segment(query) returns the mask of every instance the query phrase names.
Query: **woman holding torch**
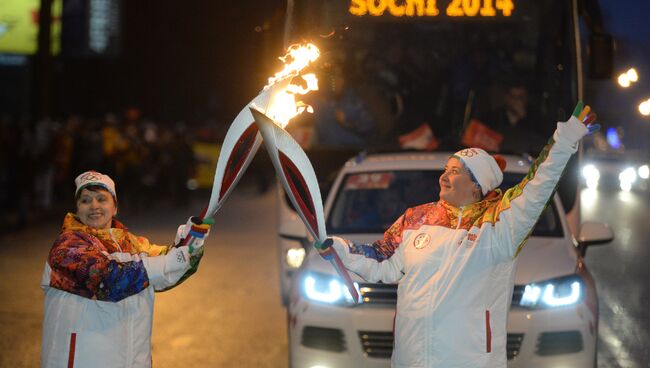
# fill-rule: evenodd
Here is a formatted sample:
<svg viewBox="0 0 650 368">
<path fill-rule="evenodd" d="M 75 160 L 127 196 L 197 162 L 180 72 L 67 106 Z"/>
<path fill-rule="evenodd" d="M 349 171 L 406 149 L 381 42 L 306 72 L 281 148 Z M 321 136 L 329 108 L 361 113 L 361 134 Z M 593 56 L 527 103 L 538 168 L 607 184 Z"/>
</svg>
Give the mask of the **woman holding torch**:
<svg viewBox="0 0 650 368">
<path fill-rule="evenodd" d="M 154 292 L 172 288 L 194 273 L 203 254 L 203 242 L 209 231 L 208 224 L 195 224 L 190 220 L 178 228 L 175 245 L 191 235 L 190 245 L 171 247 L 151 244 L 146 238 L 134 235 L 115 218 L 117 211 L 117 197 L 113 180 L 106 175 L 90 170 L 75 178 L 76 213 L 69 213 L 65 216 L 61 232 L 50 250 L 41 283 L 45 293 L 45 309 L 41 358 L 41 367 L 151 367 L 151 340 Z"/>
<path fill-rule="evenodd" d="M 357 244 L 335 236 L 316 246 L 324 257 L 332 246 L 347 268 L 370 282 L 398 283 L 398 295 L 394 331 L 395 336 L 392 367 L 455 367 L 480 368 L 506 367 L 506 323 L 513 286 L 517 256 L 542 212 L 551 198 L 569 159 L 576 150 L 582 137 L 599 128 L 588 106 L 583 110 L 580 102 L 568 122 L 559 122 L 552 138 L 532 165 L 528 174 L 519 184 L 503 192 L 497 188 L 503 180 L 504 160 L 477 148 L 462 149 L 451 156 L 440 179 L 440 201 L 408 209 L 385 233 L 383 238 L 372 244 Z"/>
</svg>

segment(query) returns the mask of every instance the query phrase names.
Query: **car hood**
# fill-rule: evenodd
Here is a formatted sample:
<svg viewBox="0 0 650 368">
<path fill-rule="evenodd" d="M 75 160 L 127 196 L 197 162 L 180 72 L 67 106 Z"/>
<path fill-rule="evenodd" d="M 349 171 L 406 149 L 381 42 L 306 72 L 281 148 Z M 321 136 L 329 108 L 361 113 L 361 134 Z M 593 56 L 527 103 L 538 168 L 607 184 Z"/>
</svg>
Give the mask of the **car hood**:
<svg viewBox="0 0 650 368">
<path fill-rule="evenodd" d="M 526 243 L 518 257 L 515 278 L 515 285 L 521 285 L 546 280 L 575 273 L 577 261 L 577 256 L 569 239 L 553 237 L 531 237 Z M 308 270 L 335 275 L 335 271 L 331 265 L 320 257 L 314 250 L 309 255 L 305 266 Z M 376 234 L 345 234 L 344 237 L 356 243 L 369 243 L 381 237 Z M 365 281 L 357 275 L 351 273 L 352 280 L 359 282 Z"/>
</svg>

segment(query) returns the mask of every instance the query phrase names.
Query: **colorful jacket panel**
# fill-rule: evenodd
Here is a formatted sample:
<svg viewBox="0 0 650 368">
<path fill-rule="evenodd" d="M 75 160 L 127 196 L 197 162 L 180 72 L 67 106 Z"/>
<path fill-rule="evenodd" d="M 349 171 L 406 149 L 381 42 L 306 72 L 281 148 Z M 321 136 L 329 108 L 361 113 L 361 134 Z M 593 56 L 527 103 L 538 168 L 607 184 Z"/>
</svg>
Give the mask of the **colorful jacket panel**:
<svg viewBox="0 0 650 368">
<path fill-rule="evenodd" d="M 146 270 L 143 263 L 136 258 L 128 262 L 120 261 L 125 258 L 116 256 L 121 253 L 136 255 L 144 253 L 148 256 L 164 255 L 168 248 L 164 246 L 152 245 L 146 238 L 133 235 L 120 223 L 114 220 L 113 228 L 106 230 L 94 229 L 83 224 L 70 212 L 65 218 L 61 234 L 55 242 L 49 254 L 48 263 L 52 269 L 49 286 L 88 298 L 115 302 L 137 293 L 149 286 L 149 282 Z"/>
<path fill-rule="evenodd" d="M 563 141 L 551 140 L 521 183 L 503 193 L 497 190 L 491 193 L 482 201 L 458 209 L 443 201 L 421 205 L 407 210 L 385 233 L 383 239 L 368 245 L 356 244 L 341 238 L 335 238 L 334 247 L 347 268 L 370 282 L 398 283 L 398 297 L 395 324 L 395 343 L 392 361 L 393 367 L 506 367 L 506 321 L 514 280 L 516 257 L 536 222 L 552 196 L 568 160 L 577 148 Z"/>
</svg>

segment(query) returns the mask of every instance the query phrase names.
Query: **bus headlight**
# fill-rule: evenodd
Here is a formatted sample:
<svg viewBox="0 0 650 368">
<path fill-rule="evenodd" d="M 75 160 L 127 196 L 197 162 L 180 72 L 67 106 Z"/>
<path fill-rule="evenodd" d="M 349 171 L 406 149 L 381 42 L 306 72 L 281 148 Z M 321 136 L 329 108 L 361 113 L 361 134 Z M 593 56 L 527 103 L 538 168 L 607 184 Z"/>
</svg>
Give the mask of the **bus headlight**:
<svg viewBox="0 0 650 368">
<path fill-rule="evenodd" d="M 569 276 L 546 281 L 539 283 L 532 283 L 525 286 L 519 305 L 524 308 L 537 309 L 561 307 L 573 305 L 582 300 L 584 292 L 584 284 L 581 278 L 577 276 Z"/>
</svg>

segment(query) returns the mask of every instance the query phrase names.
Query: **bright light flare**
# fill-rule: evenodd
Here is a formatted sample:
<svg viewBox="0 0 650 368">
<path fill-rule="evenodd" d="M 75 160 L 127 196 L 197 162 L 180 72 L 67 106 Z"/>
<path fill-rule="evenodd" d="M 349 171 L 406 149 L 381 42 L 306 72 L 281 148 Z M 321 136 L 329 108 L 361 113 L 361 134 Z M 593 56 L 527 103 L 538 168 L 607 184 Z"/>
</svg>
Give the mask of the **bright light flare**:
<svg viewBox="0 0 650 368">
<path fill-rule="evenodd" d="M 650 99 L 640 103 L 638 107 L 639 111 L 642 115 L 646 116 L 650 115 Z"/>
<path fill-rule="evenodd" d="M 645 179 L 646 179 L 650 178 L 650 167 L 647 165 L 642 165 L 637 169 L 637 173 L 640 178 Z"/>
<path fill-rule="evenodd" d="M 274 102 L 265 113 L 284 128 L 288 124 L 291 119 L 305 111 L 314 112 L 312 107 L 300 101 L 296 101 L 296 95 L 305 95 L 311 91 L 318 90 L 318 81 L 315 74 L 306 74 L 302 75 L 303 70 L 307 67 L 319 57 L 320 53 L 319 49 L 314 44 L 295 44 L 290 46 L 286 55 L 280 58 L 285 64 L 284 69 L 269 78 L 267 88 L 279 82 L 291 78 L 291 83 L 286 88 L 275 93 Z M 293 84 L 299 75 L 303 85 Z"/>
<path fill-rule="evenodd" d="M 287 265 L 292 268 L 296 269 L 300 267 L 303 262 L 306 255 L 306 252 L 304 248 L 292 248 L 287 251 L 285 258 Z"/>
<path fill-rule="evenodd" d="M 624 88 L 628 88 L 631 84 L 630 80 L 627 74 L 625 73 L 619 75 L 617 80 L 619 85 Z"/>
<path fill-rule="evenodd" d="M 599 181 L 600 177 L 600 173 L 598 169 L 592 164 L 591 164 L 584 166 L 582 172 L 584 179 L 585 177 L 587 187 L 591 189 L 596 189 L 598 186 Z"/>
<path fill-rule="evenodd" d="M 637 173 L 635 169 L 631 167 L 628 167 L 619 174 L 620 189 L 625 192 L 629 192 L 632 188 L 632 184 L 636 181 L 637 177 Z"/>
<path fill-rule="evenodd" d="M 630 68 L 626 73 L 627 76 L 629 81 L 632 82 L 637 82 L 638 80 L 638 74 L 635 68 Z"/>
</svg>

